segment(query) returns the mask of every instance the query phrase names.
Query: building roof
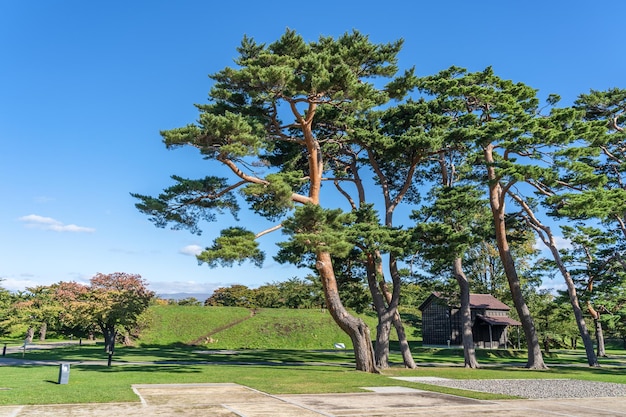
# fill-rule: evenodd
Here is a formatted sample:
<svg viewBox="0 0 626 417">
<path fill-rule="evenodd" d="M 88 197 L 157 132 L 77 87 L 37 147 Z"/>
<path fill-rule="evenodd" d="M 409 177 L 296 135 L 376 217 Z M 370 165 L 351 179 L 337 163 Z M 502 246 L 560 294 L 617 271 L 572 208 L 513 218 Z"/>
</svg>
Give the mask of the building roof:
<svg viewBox="0 0 626 417">
<path fill-rule="evenodd" d="M 509 311 L 510 307 L 505 304 L 491 295 L 489 294 L 470 294 L 470 307 L 473 308 L 489 309 L 496 310 L 502 310 Z"/>
<path fill-rule="evenodd" d="M 476 315 L 477 318 L 491 325 L 503 325 L 520 326 L 521 323 L 509 317 L 505 316 L 494 316 Z"/>
<path fill-rule="evenodd" d="M 498 310 L 509 311 L 510 307 L 489 294 L 470 294 L 470 308 L 475 309 L 483 309 Z M 450 301 L 445 296 L 438 292 L 433 292 L 418 308 L 422 310 L 435 299 L 441 300 L 450 305 Z"/>
</svg>

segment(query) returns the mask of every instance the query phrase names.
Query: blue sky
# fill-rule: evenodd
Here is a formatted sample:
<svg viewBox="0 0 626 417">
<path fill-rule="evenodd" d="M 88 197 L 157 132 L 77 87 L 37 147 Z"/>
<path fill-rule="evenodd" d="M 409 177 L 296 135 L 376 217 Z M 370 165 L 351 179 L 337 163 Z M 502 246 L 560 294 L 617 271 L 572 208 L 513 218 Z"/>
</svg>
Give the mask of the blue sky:
<svg viewBox="0 0 626 417">
<path fill-rule="evenodd" d="M 207 75 L 231 64 L 244 33 L 261 42 L 275 41 L 289 26 L 309 41 L 323 35 L 336 36 L 356 28 L 376 42 L 387 42 L 402 38 L 406 41 L 400 57 L 400 67 L 415 66 L 418 75 L 429 75 L 453 65 L 479 71 L 490 64 L 499 76 L 523 82 L 540 90 L 542 98 L 553 92 L 563 96 L 562 104 L 570 104 L 580 92 L 622 86 L 626 69 L 621 20 L 626 14 L 626 3 L 599 1 L 527 1 L 521 2 L 413 1 L 215 2 L 194 0 L 168 1 L 0 1 L 0 271 L 1 285 L 11 290 L 63 281 L 86 282 L 94 273 L 128 272 L 142 275 L 158 293 L 185 292 L 208 293 L 217 287 L 239 283 L 253 287 L 307 273 L 274 263 L 270 255 L 263 270 L 247 266 L 213 270 L 196 264 L 193 249 L 209 245 L 222 224 L 207 224 L 202 236 L 155 227 L 133 207 L 135 202 L 129 193 L 155 194 L 168 185 L 171 173 L 193 178 L 207 175 L 207 164 L 192 150 L 165 150 L 158 131 L 192 123 L 198 114 L 192 104 L 205 102 L 211 85 Z M 271 252 L 276 237 L 264 238 L 263 245 Z"/>
</svg>

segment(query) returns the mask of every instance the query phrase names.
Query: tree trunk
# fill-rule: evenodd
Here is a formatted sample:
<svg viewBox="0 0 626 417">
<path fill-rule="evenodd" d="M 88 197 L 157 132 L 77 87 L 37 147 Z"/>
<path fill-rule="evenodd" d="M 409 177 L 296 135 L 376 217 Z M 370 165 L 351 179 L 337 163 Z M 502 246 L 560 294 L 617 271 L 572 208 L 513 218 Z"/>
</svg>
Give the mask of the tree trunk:
<svg viewBox="0 0 626 417">
<path fill-rule="evenodd" d="M 403 359 L 404 367 L 411 369 L 415 369 L 417 366 L 412 355 L 404 327 L 399 312 L 398 314 L 397 310 L 393 318 L 393 324 L 395 328 L 398 337 L 399 345 Z"/>
<path fill-rule="evenodd" d="M 397 262 L 394 255 L 390 255 L 389 268 L 393 284 L 393 292 L 389 291 L 386 285 L 383 285 L 382 290 L 388 305 L 389 310 L 393 312 L 392 320 L 398 337 L 404 364 L 406 368 L 412 369 L 416 368 L 416 364 L 412 355 L 403 325 L 398 310 L 400 294 L 401 280 L 397 266 Z M 388 226 L 391 227 L 391 222 L 389 217 L 388 220 Z"/>
<path fill-rule="evenodd" d="M 115 346 L 116 332 L 115 327 L 110 326 L 100 325 L 104 338 L 104 345 L 105 343 L 104 349 L 105 353 L 109 353 L 113 354 Z"/>
<path fill-rule="evenodd" d="M 544 351 L 546 354 L 550 354 L 550 340 L 551 340 L 549 336 L 545 336 L 543 341 L 544 347 Z"/>
<path fill-rule="evenodd" d="M 559 255 L 555 245 L 551 245 L 551 249 L 553 252 L 555 261 L 561 271 L 567 286 L 570 303 L 572 306 L 576 323 L 584 345 L 589 366 L 598 367 L 599 365 L 596 354 L 594 353 L 593 342 L 589 333 L 584 319 L 582 310 L 579 303 L 576 290 L 575 285 L 568 270 L 565 267 Z"/>
<path fill-rule="evenodd" d="M 348 334 L 353 344 L 356 365 L 356 369 L 364 372 L 379 373 L 374 361 L 374 353 L 372 347 L 370 331 L 366 324 L 359 318 L 353 316 L 346 310 L 341 301 L 339 296 L 336 279 L 333 270 L 331 257 L 328 252 L 318 252 L 317 257 L 316 266 L 321 278 L 327 306 L 332 317 L 342 330 Z"/>
<path fill-rule="evenodd" d="M 547 369 L 543 359 L 539 342 L 534 323 L 522 292 L 521 285 L 515 266 L 514 261 L 509 249 L 507 240 L 504 229 L 504 215 L 499 220 L 500 225 L 495 230 L 502 229 L 496 232 L 496 237 L 498 241 L 498 247 L 511 292 L 514 304 L 522 325 L 527 345 L 528 358 L 526 367 L 530 369 Z"/>
<path fill-rule="evenodd" d="M 43 322 L 40 327 L 40 335 L 39 339 L 40 341 L 44 341 L 46 340 L 47 328 L 47 323 Z"/>
<path fill-rule="evenodd" d="M 597 342 L 597 356 L 600 357 L 606 357 L 605 345 L 604 340 L 602 324 L 599 318 L 598 320 L 594 320 Z"/>
<path fill-rule="evenodd" d="M 476 358 L 473 338 L 471 313 L 470 304 L 470 288 L 469 281 L 464 273 L 462 266 L 462 259 L 458 257 L 454 259 L 453 267 L 454 269 L 454 274 L 460 289 L 460 296 L 462 327 L 462 341 L 464 352 L 465 368 L 478 368 L 479 366 Z"/>
<path fill-rule="evenodd" d="M 380 257 L 374 253 L 366 253 L 366 269 L 368 286 L 371 294 L 378 321 L 377 326 L 376 341 L 374 349 L 374 358 L 375 364 L 378 369 L 384 369 L 389 367 L 388 359 L 389 355 L 389 347 L 390 331 L 392 323 L 392 316 L 388 310 L 383 297 L 382 290 L 378 284 L 378 279 L 382 273 L 380 269 Z"/>
<path fill-rule="evenodd" d="M 571 304 L 573 309 L 576 322 L 584 345 L 589 366 L 598 367 L 599 365 L 596 354 L 594 353 L 593 342 L 589 333 L 584 319 L 582 310 L 579 304 L 577 295 L 574 283 L 568 271 L 564 275 Z"/>
<path fill-rule="evenodd" d="M 380 369 L 386 369 L 389 365 L 389 345 L 391 325 L 395 327 L 405 367 L 412 369 L 416 367 L 415 363 L 412 356 L 402 321 L 397 309 L 397 302 L 393 302 L 393 296 L 388 290 L 383 276 L 380 256 L 377 252 L 376 254 L 367 254 L 366 268 L 368 284 L 378 319 L 376 341 L 374 354 L 376 366 Z"/>
<path fill-rule="evenodd" d="M 516 194 L 509 193 L 520 205 L 528 215 L 527 219 L 530 226 L 534 228 L 543 242 L 550 250 L 554 260 L 565 281 L 568 292 L 570 303 L 572 307 L 579 332 L 583 341 L 589 366 L 595 367 L 599 366 L 593 347 L 593 342 L 587 328 L 579 302 L 576 289 L 574 282 L 559 253 L 554 236 L 551 231 L 550 227 L 543 224 L 537 219 L 531 207 Z M 548 352 L 548 348 L 546 348 L 546 353 Z"/>
<path fill-rule="evenodd" d="M 520 282 L 509 246 L 506 234 L 505 217 L 505 191 L 495 173 L 493 154 L 493 145 L 488 145 L 484 151 L 489 183 L 489 197 L 494 223 L 496 239 L 498 250 L 509 286 L 514 304 L 523 328 L 527 345 L 528 357 L 526 367 L 530 369 L 547 369 L 543 359 L 534 323 L 523 295 Z"/>
<path fill-rule="evenodd" d="M 27 334 L 25 339 L 25 343 L 32 343 L 34 336 L 34 329 L 33 327 L 29 327 L 27 330 Z"/>
<path fill-rule="evenodd" d="M 597 343 L 597 357 L 606 357 L 606 354 L 604 340 L 602 325 L 600 318 L 600 314 L 592 307 L 590 302 L 588 302 L 587 307 L 594 321 L 595 332 Z"/>
<path fill-rule="evenodd" d="M 390 351 L 389 347 L 392 322 L 392 317 L 387 312 L 381 316 L 379 314 L 379 319 L 377 327 L 376 341 L 375 345 L 374 356 L 375 364 L 378 369 L 385 369 L 389 367 L 389 355 Z"/>
</svg>

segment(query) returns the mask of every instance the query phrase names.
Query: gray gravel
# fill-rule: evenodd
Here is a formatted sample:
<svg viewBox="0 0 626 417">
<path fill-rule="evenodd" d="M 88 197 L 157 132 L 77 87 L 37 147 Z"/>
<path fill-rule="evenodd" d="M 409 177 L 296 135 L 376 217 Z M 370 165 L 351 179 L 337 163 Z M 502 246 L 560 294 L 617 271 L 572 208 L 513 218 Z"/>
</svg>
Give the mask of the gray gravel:
<svg viewBox="0 0 626 417">
<path fill-rule="evenodd" d="M 626 397 L 626 384 L 609 383 L 589 381 L 558 379 L 490 380 L 460 380 L 440 378 L 402 377 L 398 379 L 467 390 L 509 395 L 532 399 L 573 398 L 606 397 Z"/>
</svg>

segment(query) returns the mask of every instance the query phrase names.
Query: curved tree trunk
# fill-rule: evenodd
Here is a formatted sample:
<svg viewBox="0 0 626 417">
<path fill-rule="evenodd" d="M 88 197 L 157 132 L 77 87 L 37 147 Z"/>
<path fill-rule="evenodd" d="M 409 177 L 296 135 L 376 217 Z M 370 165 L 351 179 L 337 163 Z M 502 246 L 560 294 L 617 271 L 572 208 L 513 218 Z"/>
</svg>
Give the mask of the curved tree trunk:
<svg viewBox="0 0 626 417">
<path fill-rule="evenodd" d="M 567 288 L 569 297 L 573 310 L 578 329 L 584 345 L 589 366 L 598 367 L 599 365 L 596 354 L 594 353 L 593 342 L 589 333 L 584 319 L 582 310 L 579 303 L 575 286 L 571 276 L 562 261 L 555 245 L 551 245 L 550 248 L 553 253 L 556 262 L 563 275 Z"/>
<path fill-rule="evenodd" d="M 377 265 L 378 257 L 368 252 L 366 262 L 367 280 L 373 302 L 377 315 L 378 321 L 377 325 L 376 342 L 374 348 L 374 358 L 375 364 L 378 369 L 384 369 L 389 367 L 389 345 L 390 331 L 392 323 L 392 316 L 386 307 L 385 302 L 377 281 L 379 271 Z"/>
<path fill-rule="evenodd" d="M 593 342 L 587 328 L 583 315 L 582 310 L 579 304 L 574 283 L 568 272 L 567 274 L 566 283 L 571 304 L 573 308 L 576 322 L 583 341 L 589 366 L 598 367 L 599 365 L 596 354 L 594 353 Z"/>
<path fill-rule="evenodd" d="M 384 301 L 383 296 L 378 286 L 377 277 L 378 268 L 376 266 L 376 257 L 372 254 L 368 252 L 367 257 L 366 266 L 368 287 L 369 287 L 378 321 L 377 325 L 376 342 L 374 348 L 374 358 L 375 364 L 378 369 L 384 369 L 388 367 L 389 347 L 389 339 L 392 322 L 392 318 L 388 311 Z"/>
<path fill-rule="evenodd" d="M 325 298 L 328 309 L 331 315 L 340 328 L 349 335 L 353 344 L 356 366 L 357 370 L 373 373 L 379 372 L 375 364 L 370 332 L 368 327 L 363 320 L 350 314 L 341 301 L 330 253 L 326 251 L 320 250 L 316 254 L 316 268 L 320 275 Z M 307 111 L 301 114 L 296 105 L 295 101 L 290 101 L 291 109 L 295 118 L 301 129 L 307 151 L 309 171 L 309 193 L 308 200 L 303 202 L 320 205 L 320 196 L 322 177 L 324 170 L 321 147 L 312 130 L 312 125 L 318 103 L 313 101 L 308 103 Z"/>
<path fill-rule="evenodd" d="M 380 256 L 377 252 L 376 256 L 369 254 L 367 260 L 367 267 L 368 285 L 373 298 L 374 306 L 377 312 L 378 320 L 377 332 L 375 350 L 375 361 L 378 368 L 383 369 L 389 367 L 389 343 L 391 327 L 393 325 L 396 331 L 403 360 L 404 366 L 413 370 L 416 366 L 412 356 L 402 321 L 397 309 L 397 301 L 394 301 L 392 293 L 388 290 L 382 270 L 382 264 L 380 261 Z"/>
<path fill-rule="evenodd" d="M 336 279 L 333 270 L 331 257 L 328 252 L 319 252 L 317 255 L 316 268 L 320 274 L 324 291 L 327 306 L 331 315 L 340 328 L 348 334 L 353 344 L 356 365 L 356 369 L 364 372 L 377 373 L 379 372 L 375 364 L 370 332 L 366 324 L 359 318 L 353 316 L 346 310 L 341 301 L 339 296 Z"/>
<path fill-rule="evenodd" d="M 393 315 L 392 319 L 397 333 L 405 367 L 412 369 L 416 368 L 416 365 L 412 355 L 400 316 L 398 310 L 400 294 L 401 281 L 400 274 L 398 271 L 396 257 L 390 253 L 389 269 L 393 285 L 393 291 L 389 292 L 386 286 L 382 287 L 389 307 L 389 309 L 393 311 Z M 390 220 L 387 225 L 391 226 Z"/>
<path fill-rule="evenodd" d="M 404 367 L 411 369 L 415 369 L 417 366 L 412 355 L 404 327 L 399 312 L 398 314 L 397 310 L 393 318 L 393 323 L 398 337 L 399 345 L 403 359 Z"/>
<path fill-rule="evenodd" d="M 574 282 L 559 253 L 555 239 L 549 227 L 541 223 L 536 217 L 531 207 L 516 194 L 509 193 L 518 203 L 528 215 L 527 219 L 530 226 L 534 228 L 543 242 L 550 250 L 554 260 L 565 281 L 568 292 L 569 299 L 572 306 L 577 326 L 580 334 L 583 341 L 589 366 L 597 367 L 599 365 L 593 346 L 593 342 L 587 328 L 579 302 Z M 545 343 L 547 354 L 549 347 L 549 339 Z"/>
<path fill-rule="evenodd" d="M 402 320 L 396 306 L 394 314 L 392 318 L 392 322 L 397 334 L 399 345 L 403 360 L 403 363 L 406 368 L 415 369 L 417 366 L 412 355 Z M 392 295 L 388 290 L 383 280 L 381 282 L 381 290 L 385 297 L 387 303 L 391 305 Z"/>
<path fill-rule="evenodd" d="M 505 217 L 505 197 L 506 191 L 495 174 L 493 154 L 493 145 L 489 144 L 484 150 L 486 164 L 489 183 L 489 200 L 494 222 L 495 233 L 498 250 L 509 286 L 514 304 L 523 328 L 527 345 L 528 358 L 526 367 L 530 369 L 547 369 L 542 354 L 535 326 L 522 292 L 521 285 L 512 254 L 511 254 L 506 234 Z"/>
<path fill-rule="evenodd" d="M 460 297 L 462 325 L 462 340 L 464 351 L 464 360 L 466 368 L 478 368 L 479 366 L 476 358 L 472 330 L 472 322 L 470 304 L 470 287 L 469 282 L 462 268 L 462 259 L 458 257 L 454 259 L 453 267 L 454 269 L 454 274 L 460 289 Z"/>
</svg>

